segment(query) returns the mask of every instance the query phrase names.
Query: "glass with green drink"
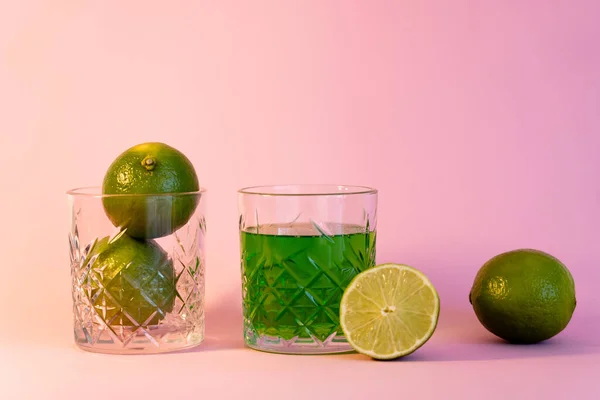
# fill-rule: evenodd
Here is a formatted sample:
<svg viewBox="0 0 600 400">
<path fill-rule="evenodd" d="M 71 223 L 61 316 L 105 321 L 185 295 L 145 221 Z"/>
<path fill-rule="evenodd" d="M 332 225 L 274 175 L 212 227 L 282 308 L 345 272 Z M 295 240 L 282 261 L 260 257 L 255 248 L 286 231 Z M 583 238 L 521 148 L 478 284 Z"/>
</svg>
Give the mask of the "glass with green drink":
<svg viewBox="0 0 600 400">
<path fill-rule="evenodd" d="M 239 191 L 238 197 L 245 344 L 254 349 L 280 353 L 305 354 L 346 352 L 352 350 L 345 338 L 339 324 L 339 306 L 344 289 L 358 273 L 375 265 L 377 194 L 375 189 L 359 186 L 319 185 L 280 185 L 244 188 Z"/>
</svg>

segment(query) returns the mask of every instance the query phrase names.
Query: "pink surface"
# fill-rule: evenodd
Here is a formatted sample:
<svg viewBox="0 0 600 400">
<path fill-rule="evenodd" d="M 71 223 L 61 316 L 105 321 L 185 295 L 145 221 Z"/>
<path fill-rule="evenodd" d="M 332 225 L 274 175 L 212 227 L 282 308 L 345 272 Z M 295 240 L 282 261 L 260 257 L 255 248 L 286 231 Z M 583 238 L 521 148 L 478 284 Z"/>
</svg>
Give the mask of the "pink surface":
<svg viewBox="0 0 600 400">
<path fill-rule="evenodd" d="M 3 190 L 2 273 L 0 280 L 0 382 L 9 398 L 65 398 L 96 387 L 88 398 L 131 393 L 161 396 L 169 392 L 196 399 L 209 389 L 238 396 L 248 389 L 291 397 L 317 397 L 329 390 L 338 396 L 361 397 L 420 388 L 426 396 L 471 398 L 501 391 L 518 398 L 599 398 L 600 388 L 594 380 L 600 367 L 598 271 L 600 141 L 598 111 L 600 87 L 600 4 L 595 1 L 418 1 L 255 1 L 183 2 L 145 1 L 96 2 L 21 0 L 0 3 L 0 178 Z M 410 264 L 428 273 L 443 298 L 440 327 L 429 344 L 405 361 L 389 363 L 371 362 L 360 356 L 290 357 L 258 353 L 241 348 L 240 291 L 235 190 L 243 186 L 276 183 L 335 183 L 371 185 L 380 189 L 378 262 L 394 261 Z M 120 151 L 138 142 L 162 140 L 184 151 L 195 164 L 202 184 L 209 189 L 207 303 L 207 342 L 195 352 L 149 357 L 113 357 L 83 353 L 72 347 L 65 189 L 100 184 L 105 168 Z M 569 327 L 557 338 L 539 346 L 517 347 L 497 343 L 476 321 L 466 298 L 478 266 L 496 253 L 518 247 L 534 247 L 552 253 L 568 265 L 577 283 L 578 307 Z M 327 375 L 334 383 L 317 379 Z"/>
</svg>

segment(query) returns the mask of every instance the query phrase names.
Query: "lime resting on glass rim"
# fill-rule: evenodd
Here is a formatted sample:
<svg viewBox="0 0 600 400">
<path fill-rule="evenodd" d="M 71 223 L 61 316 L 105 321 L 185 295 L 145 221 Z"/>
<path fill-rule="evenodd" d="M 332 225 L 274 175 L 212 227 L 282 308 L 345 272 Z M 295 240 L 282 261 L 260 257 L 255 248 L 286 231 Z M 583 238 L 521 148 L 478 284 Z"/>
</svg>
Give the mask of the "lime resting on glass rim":
<svg viewBox="0 0 600 400">
<path fill-rule="evenodd" d="M 197 207 L 199 184 L 195 169 L 189 159 L 182 153 L 176 149 L 163 143 L 150 142 L 134 146 L 119 155 L 112 163 L 104 176 L 102 188 L 104 209 L 107 216 L 114 225 L 126 231 L 129 236 L 142 239 L 151 239 L 169 235 L 187 223 Z"/>
<path fill-rule="evenodd" d="M 480 323 L 493 334 L 511 343 L 520 344 L 533 344 L 549 339 L 561 332 L 568 325 L 576 306 L 575 286 L 572 275 L 563 263 L 548 253 L 532 249 L 519 249 L 500 254 L 487 261 L 478 271 L 469 295 L 469 300 Z"/>
<path fill-rule="evenodd" d="M 428 278 L 421 271 L 406 265 L 389 263 L 379 265 L 358 274 L 344 291 L 340 307 L 340 322 L 346 338 L 353 348 L 358 352 L 379 360 L 395 359 L 411 354 L 427 342 L 433 334 L 437 326 L 440 308 L 440 300 L 436 290 Z"/>
<path fill-rule="evenodd" d="M 84 263 L 91 263 L 89 271 L 90 287 L 88 295 L 96 313 L 108 326 L 145 326 L 158 324 L 173 308 L 176 296 L 176 274 L 171 260 L 166 252 L 153 240 L 139 240 L 132 238 L 122 231 L 112 239 L 105 237 L 94 242 Z"/>
</svg>

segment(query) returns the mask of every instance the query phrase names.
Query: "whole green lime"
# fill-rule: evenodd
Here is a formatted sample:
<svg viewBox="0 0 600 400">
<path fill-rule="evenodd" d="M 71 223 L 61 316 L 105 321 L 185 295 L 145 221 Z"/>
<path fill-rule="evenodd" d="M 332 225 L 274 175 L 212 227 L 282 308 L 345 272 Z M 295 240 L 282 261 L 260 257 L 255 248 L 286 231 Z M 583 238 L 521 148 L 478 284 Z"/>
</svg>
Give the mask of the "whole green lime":
<svg viewBox="0 0 600 400">
<path fill-rule="evenodd" d="M 96 312 L 109 326 L 144 326 L 157 324 L 173 309 L 176 293 L 176 275 L 172 262 L 165 251 L 154 240 L 140 241 L 122 233 L 111 240 L 104 238 L 97 241 L 90 253 L 91 268 L 89 273 L 90 283 L 89 298 Z"/>
<path fill-rule="evenodd" d="M 197 207 L 199 196 L 199 183 L 194 167 L 188 158 L 178 150 L 163 143 L 143 143 L 135 146 L 125 151 L 115 159 L 106 172 L 103 182 L 102 190 L 104 195 L 115 195 L 103 197 L 103 206 L 108 217 L 114 225 L 125 230 L 128 235 L 137 238 L 155 238 L 169 235 L 187 223 Z"/>
<path fill-rule="evenodd" d="M 529 249 L 520 249 L 500 254 L 486 262 L 481 268 L 475 278 L 469 297 L 476 316 L 485 328 L 497 336 L 509 342 L 527 344 L 540 342 L 555 336 L 565 328 L 569 322 L 576 306 L 576 301 L 574 281 L 570 272 L 558 259 L 541 251 Z"/>
</svg>

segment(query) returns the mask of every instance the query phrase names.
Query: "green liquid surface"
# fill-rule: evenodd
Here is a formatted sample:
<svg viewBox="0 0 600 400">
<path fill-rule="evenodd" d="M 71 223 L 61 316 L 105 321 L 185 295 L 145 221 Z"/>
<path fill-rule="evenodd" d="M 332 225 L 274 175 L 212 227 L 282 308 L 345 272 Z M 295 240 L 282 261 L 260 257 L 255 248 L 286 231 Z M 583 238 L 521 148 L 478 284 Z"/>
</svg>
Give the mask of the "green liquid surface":
<svg viewBox="0 0 600 400">
<path fill-rule="evenodd" d="M 246 340 L 260 336 L 267 336 L 289 340 L 293 338 L 309 339 L 316 337 L 322 342 L 334 333 L 343 335 L 339 324 L 339 306 L 344 289 L 358 273 L 375 265 L 375 250 L 376 234 L 361 226 L 332 224 L 322 226 L 303 224 L 272 225 L 255 227 L 241 233 L 241 264 L 243 280 L 243 303 Z"/>
</svg>

